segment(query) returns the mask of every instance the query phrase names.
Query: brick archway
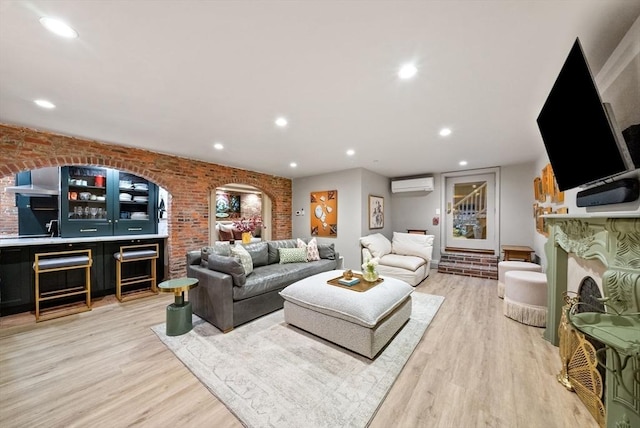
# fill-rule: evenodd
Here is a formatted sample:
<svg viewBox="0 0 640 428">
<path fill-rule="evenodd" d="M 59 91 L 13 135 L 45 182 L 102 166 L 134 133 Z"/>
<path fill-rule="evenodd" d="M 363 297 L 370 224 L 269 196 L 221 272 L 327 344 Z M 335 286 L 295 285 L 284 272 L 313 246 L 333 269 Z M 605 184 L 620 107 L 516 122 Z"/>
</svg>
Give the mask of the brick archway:
<svg viewBox="0 0 640 428">
<path fill-rule="evenodd" d="M 86 165 L 112 168 L 132 173 L 151 181 L 164 188 L 170 195 L 168 234 L 169 277 L 177 277 L 186 275 L 186 252 L 209 244 L 209 197 L 211 190 L 230 182 L 240 183 L 257 187 L 272 199 L 272 239 L 291 238 L 291 181 L 288 179 L 230 167 L 162 154 L 140 149 L 104 143 L 29 129 L 0 124 L 0 178 L 13 175 L 23 171 L 52 166 Z"/>
</svg>

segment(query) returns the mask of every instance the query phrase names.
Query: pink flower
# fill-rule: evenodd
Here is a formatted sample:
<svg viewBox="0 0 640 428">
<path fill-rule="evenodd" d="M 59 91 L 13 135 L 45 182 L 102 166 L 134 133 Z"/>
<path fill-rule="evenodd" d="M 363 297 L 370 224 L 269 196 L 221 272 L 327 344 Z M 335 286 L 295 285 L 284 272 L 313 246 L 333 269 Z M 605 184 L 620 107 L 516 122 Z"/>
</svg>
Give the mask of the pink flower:
<svg viewBox="0 0 640 428">
<path fill-rule="evenodd" d="M 256 228 L 262 224 L 262 219 L 258 216 L 249 219 L 243 218 L 239 220 L 233 221 L 233 225 L 235 229 L 243 233 L 249 232 L 253 232 Z"/>
</svg>

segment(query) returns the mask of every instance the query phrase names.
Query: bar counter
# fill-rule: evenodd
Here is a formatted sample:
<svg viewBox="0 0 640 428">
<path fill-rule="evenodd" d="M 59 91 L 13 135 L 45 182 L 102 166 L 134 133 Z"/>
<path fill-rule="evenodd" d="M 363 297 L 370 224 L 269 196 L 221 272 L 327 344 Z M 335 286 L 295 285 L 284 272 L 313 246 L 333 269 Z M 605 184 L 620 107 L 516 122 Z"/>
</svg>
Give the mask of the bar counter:
<svg viewBox="0 0 640 428">
<path fill-rule="evenodd" d="M 158 244 L 159 254 L 155 277 L 159 282 L 167 278 L 168 264 L 166 259 L 168 234 L 141 234 L 139 235 L 115 235 L 62 238 L 62 237 L 8 237 L 0 237 L 0 316 L 8 315 L 28 311 L 35 311 L 35 276 L 33 265 L 37 254 L 62 252 L 76 250 L 91 250 L 90 287 L 92 299 L 116 293 L 116 265 L 114 254 L 120 252 L 120 247 L 143 244 Z M 81 282 L 80 270 L 47 273 L 42 279 L 40 290 L 49 293 L 56 293 L 58 290 Z M 148 263 L 128 263 L 126 276 L 150 276 Z"/>
<path fill-rule="evenodd" d="M 9 237 L 6 238 L 0 237 L 0 248 L 7 247 L 33 246 L 42 245 L 78 243 L 101 242 L 109 242 L 135 239 L 136 240 L 161 239 L 166 239 L 169 235 L 159 234 L 145 234 L 143 235 L 95 236 L 87 237 L 62 238 L 62 237 Z"/>
</svg>

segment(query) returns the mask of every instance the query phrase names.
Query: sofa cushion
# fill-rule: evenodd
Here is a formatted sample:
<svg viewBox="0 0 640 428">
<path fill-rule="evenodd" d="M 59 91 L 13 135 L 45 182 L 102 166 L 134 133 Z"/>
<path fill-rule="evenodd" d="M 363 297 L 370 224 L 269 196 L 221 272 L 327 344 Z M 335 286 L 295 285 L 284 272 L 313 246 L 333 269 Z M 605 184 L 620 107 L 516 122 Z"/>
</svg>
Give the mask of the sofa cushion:
<svg viewBox="0 0 640 428">
<path fill-rule="evenodd" d="M 253 271 L 253 264 L 251 256 L 248 252 L 243 246 L 239 244 L 231 247 L 231 256 L 237 258 L 240 262 L 243 267 L 246 276 L 250 275 Z"/>
<path fill-rule="evenodd" d="M 290 284 L 307 277 L 322 272 L 331 271 L 336 268 L 336 260 L 321 260 L 307 263 L 272 264 L 256 268 L 252 274 L 246 280 L 246 285 L 242 287 L 233 287 L 233 297 L 234 301 L 241 300 L 276 290 L 280 290 Z M 337 276 L 335 272 L 332 273 Z"/>
<path fill-rule="evenodd" d="M 264 266 L 268 264 L 268 246 L 266 242 L 254 242 L 256 243 L 243 244 L 243 246 L 251 256 L 254 269 L 260 266 Z"/>
<path fill-rule="evenodd" d="M 268 247 L 268 264 L 279 263 L 280 259 L 279 260 L 279 255 L 278 248 L 297 248 L 297 241 L 294 239 L 289 239 L 287 240 L 283 240 L 267 241 Z"/>
<path fill-rule="evenodd" d="M 413 256 L 409 256 L 393 254 L 388 254 L 379 259 L 378 263 L 381 265 L 401 268 L 413 271 L 417 270 L 421 266 L 428 262 L 421 257 Z"/>
<path fill-rule="evenodd" d="M 307 261 L 316 261 L 321 259 L 319 254 L 317 242 L 315 236 L 307 244 L 302 240 L 298 238 L 297 243 L 298 248 L 305 248 Z"/>
<path fill-rule="evenodd" d="M 407 255 L 420 257 L 426 260 L 431 260 L 433 248 L 434 235 L 425 235 L 405 233 L 393 232 L 392 249 L 392 253 L 402 255 Z"/>
<path fill-rule="evenodd" d="M 388 240 L 385 236 L 380 233 L 376 233 L 363 237 L 361 237 L 360 240 L 361 245 L 365 247 L 369 250 L 373 257 L 381 258 L 383 256 L 391 253 L 392 247 L 391 241 Z"/>
<path fill-rule="evenodd" d="M 279 248 L 279 252 L 280 264 L 292 263 L 296 263 L 307 262 L 307 253 L 306 248 Z"/>
<path fill-rule="evenodd" d="M 221 256 L 213 254 L 208 257 L 208 269 L 228 274 L 232 277 L 233 283 L 236 286 L 241 287 L 245 285 L 246 281 L 246 277 L 244 268 L 240 262 L 234 257 Z"/>
</svg>

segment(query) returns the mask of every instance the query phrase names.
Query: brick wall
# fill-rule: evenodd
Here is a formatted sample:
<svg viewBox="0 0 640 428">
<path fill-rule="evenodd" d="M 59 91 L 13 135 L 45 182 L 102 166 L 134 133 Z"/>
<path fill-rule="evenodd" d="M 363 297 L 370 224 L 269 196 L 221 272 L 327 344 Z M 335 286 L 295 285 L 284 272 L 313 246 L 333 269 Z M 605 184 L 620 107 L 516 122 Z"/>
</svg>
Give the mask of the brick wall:
<svg viewBox="0 0 640 428">
<path fill-rule="evenodd" d="M 212 190 L 227 183 L 240 183 L 257 187 L 272 199 L 272 239 L 290 238 L 292 233 L 291 218 L 291 180 L 275 176 L 133 148 L 66 136 L 15 126 L 0 124 L 0 179 L 12 178 L 17 172 L 51 166 L 80 165 L 102 166 L 129 172 L 143 177 L 166 189 L 170 195 L 168 205 L 168 245 L 170 278 L 186 276 L 186 252 L 209 244 L 209 196 Z M 6 206 L 2 200 L 2 210 Z"/>
<path fill-rule="evenodd" d="M 18 235 L 18 211 L 16 205 L 16 198 L 15 194 L 0 191 L 0 235 Z M 14 175 L 3 177 L 0 178 L 0 189 L 4 189 L 6 187 L 15 185 L 15 179 Z"/>
</svg>

